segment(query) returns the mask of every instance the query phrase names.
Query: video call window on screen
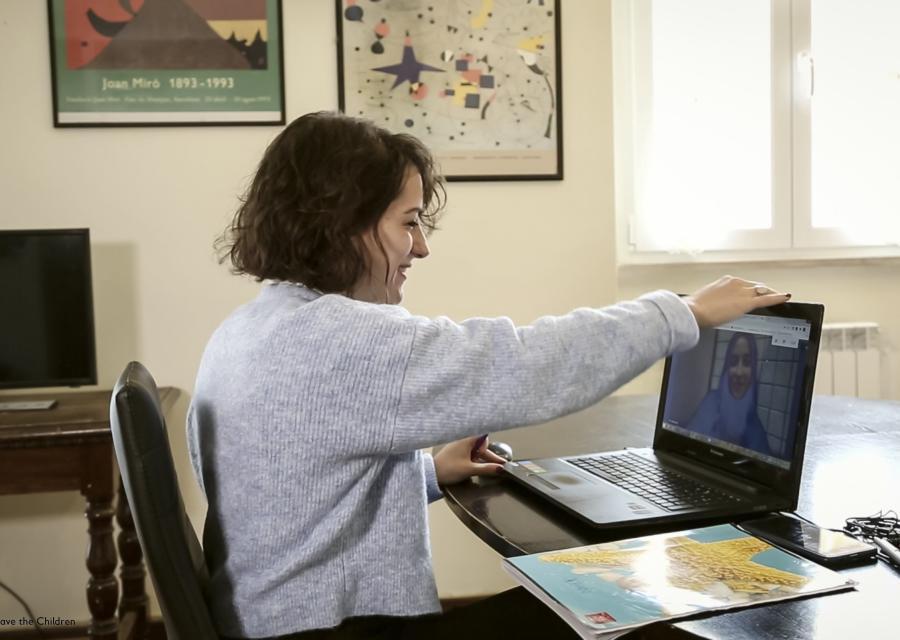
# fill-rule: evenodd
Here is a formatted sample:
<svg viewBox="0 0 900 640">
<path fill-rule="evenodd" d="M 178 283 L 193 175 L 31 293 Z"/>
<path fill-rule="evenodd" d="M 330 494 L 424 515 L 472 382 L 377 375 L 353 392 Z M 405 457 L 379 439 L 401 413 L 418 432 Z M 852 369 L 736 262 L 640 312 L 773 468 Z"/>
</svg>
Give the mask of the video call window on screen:
<svg viewBox="0 0 900 640">
<path fill-rule="evenodd" d="M 693 350 L 673 355 L 663 425 L 668 430 L 784 468 L 789 468 L 795 441 L 795 431 L 810 329 L 809 322 L 777 317 L 747 315 L 728 324 L 701 331 L 699 343 Z"/>
</svg>

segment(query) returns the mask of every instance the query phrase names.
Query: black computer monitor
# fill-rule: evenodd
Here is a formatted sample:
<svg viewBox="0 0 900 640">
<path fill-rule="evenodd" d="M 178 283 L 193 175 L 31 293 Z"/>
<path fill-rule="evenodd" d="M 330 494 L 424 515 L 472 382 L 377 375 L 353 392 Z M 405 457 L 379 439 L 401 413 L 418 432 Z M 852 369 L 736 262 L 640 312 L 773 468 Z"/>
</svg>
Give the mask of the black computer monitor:
<svg viewBox="0 0 900 640">
<path fill-rule="evenodd" d="M 55 386 L 75 386 L 97 384 L 89 233 L 89 229 L 47 229 L 43 230 L 0 230 L 0 388 L 15 389 Z"/>
</svg>

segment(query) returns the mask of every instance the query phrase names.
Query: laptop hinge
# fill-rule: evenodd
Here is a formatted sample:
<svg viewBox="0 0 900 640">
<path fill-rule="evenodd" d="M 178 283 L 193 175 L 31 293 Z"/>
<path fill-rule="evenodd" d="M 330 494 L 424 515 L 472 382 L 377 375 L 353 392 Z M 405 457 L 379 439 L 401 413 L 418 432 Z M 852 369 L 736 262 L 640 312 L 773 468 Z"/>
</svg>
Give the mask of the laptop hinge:
<svg viewBox="0 0 900 640">
<path fill-rule="evenodd" d="M 720 468 L 705 464 L 693 458 L 689 458 L 676 454 L 655 450 L 654 454 L 665 463 L 684 471 L 689 475 L 696 475 L 701 477 L 726 486 L 738 493 L 744 493 L 754 495 L 772 494 L 771 488 L 743 477 L 736 477 L 728 476 L 725 471 Z"/>
</svg>

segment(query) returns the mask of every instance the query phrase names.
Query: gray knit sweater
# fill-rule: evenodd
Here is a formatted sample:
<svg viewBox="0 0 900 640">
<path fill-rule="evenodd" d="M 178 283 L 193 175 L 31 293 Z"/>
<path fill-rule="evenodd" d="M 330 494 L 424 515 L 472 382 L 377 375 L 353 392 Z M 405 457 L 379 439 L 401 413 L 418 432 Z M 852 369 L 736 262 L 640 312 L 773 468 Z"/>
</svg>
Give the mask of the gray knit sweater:
<svg viewBox="0 0 900 640">
<path fill-rule="evenodd" d="M 461 323 L 412 315 L 401 307 L 360 302 L 338 295 L 321 295 L 301 286 L 283 283 L 265 286 L 257 299 L 235 311 L 213 334 L 202 358 L 187 422 L 191 459 L 210 506 L 203 536 L 211 576 L 210 607 L 221 634 L 253 638 L 334 626 L 347 617 L 377 614 L 407 616 L 439 611 L 427 533 L 427 501 L 439 497 L 431 457 L 419 449 L 469 436 L 541 422 L 590 406 L 669 352 L 693 346 L 697 339 L 697 325 L 688 307 L 671 292 L 655 292 L 639 299 L 601 309 L 579 309 L 559 317 L 543 317 L 530 326 L 517 327 L 507 318 L 474 318 Z"/>
</svg>

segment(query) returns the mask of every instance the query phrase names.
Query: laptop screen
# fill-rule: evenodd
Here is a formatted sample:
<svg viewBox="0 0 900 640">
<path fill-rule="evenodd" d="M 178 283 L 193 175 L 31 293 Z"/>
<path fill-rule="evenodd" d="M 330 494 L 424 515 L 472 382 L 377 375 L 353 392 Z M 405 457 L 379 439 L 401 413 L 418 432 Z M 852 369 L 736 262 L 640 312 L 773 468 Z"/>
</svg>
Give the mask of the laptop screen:
<svg viewBox="0 0 900 640">
<path fill-rule="evenodd" d="M 798 417 L 805 394 L 804 376 L 810 339 L 811 325 L 806 319 L 761 315 L 746 315 L 736 320 L 712 329 L 701 329 L 699 343 L 692 350 L 672 355 L 671 359 L 661 424 L 662 429 L 756 462 L 788 470 L 796 448 Z"/>
</svg>

